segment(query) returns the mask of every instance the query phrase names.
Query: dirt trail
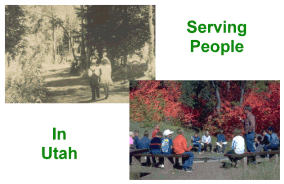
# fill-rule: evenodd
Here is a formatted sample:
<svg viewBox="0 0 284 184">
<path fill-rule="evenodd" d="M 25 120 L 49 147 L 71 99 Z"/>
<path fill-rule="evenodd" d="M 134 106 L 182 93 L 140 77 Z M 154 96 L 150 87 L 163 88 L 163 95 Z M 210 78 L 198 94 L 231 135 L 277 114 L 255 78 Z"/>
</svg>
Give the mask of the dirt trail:
<svg viewBox="0 0 284 184">
<path fill-rule="evenodd" d="M 101 97 L 95 102 L 90 101 L 92 96 L 91 91 L 89 84 L 88 79 L 81 78 L 80 76 L 75 76 L 70 73 L 70 64 L 63 64 L 43 65 L 43 76 L 45 77 L 46 85 L 48 90 L 46 103 L 129 103 L 129 82 L 123 83 L 119 82 L 114 84 L 110 86 L 109 97 L 108 99 L 104 99 L 105 97 L 102 87 L 100 90 Z"/>
</svg>

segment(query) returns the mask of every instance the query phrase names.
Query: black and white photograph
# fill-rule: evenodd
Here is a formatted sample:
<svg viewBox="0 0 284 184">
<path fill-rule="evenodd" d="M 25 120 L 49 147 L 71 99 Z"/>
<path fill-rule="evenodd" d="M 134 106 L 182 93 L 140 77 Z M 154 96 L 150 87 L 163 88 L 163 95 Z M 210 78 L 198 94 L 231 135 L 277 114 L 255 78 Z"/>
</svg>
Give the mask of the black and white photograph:
<svg viewBox="0 0 284 184">
<path fill-rule="evenodd" d="M 95 102 L 104 103 L 129 103 L 129 80 L 155 80 L 155 5 L 149 5 L 35 5 L 5 5 L 5 103 L 91 103 Z"/>
</svg>

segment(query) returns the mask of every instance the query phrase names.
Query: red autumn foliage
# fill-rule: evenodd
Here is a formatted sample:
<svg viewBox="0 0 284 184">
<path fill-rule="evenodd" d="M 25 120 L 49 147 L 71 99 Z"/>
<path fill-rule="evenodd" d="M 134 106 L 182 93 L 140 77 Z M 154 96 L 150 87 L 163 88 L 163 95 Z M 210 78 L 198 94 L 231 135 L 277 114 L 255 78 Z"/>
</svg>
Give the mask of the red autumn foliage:
<svg viewBox="0 0 284 184">
<path fill-rule="evenodd" d="M 233 82 L 230 83 L 230 87 L 229 91 L 225 82 L 221 84 L 219 89 L 222 103 L 221 108 L 221 114 L 214 113 L 204 118 L 204 122 L 200 122 L 202 109 L 201 108 L 193 109 L 189 107 L 185 107 L 179 100 L 181 95 L 181 83 L 177 81 L 168 81 L 164 82 L 158 81 L 139 81 L 140 88 L 130 91 L 130 117 L 132 121 L 140 122 L 144 122 L 148 121 L 149 124 L 163 121 L 170 120 L 177 125 L 190 123 L 195 126 L 208 130 L 211 134 L 216 135 L 220 129 L 223 129 L 225 134 L 228 139 L 232 138 L 232 133 L 235 128 L 239 128 L 243 130 L 243 125 L 239 120 L 238 116 L 240 116 L 244 119 L 243 107 L 248 104 L 252 106 L 252 112 L 256 118 L 256 132 L 259 133 L 262 129 L 266 129 L 270 126 L 274 127 L 276 133 L 280 136 L 280 82 L 270 82 L 268 86 L 269 89 L 259 92 L 257 87 L 247 89 L 243 98 L 243 102 L 241 106 L 237 104 L 233 103 L 239 100 L 241 94 L 239 85 Z M 201 98 L 200 103 L 204 103 Z"/>
</svg>

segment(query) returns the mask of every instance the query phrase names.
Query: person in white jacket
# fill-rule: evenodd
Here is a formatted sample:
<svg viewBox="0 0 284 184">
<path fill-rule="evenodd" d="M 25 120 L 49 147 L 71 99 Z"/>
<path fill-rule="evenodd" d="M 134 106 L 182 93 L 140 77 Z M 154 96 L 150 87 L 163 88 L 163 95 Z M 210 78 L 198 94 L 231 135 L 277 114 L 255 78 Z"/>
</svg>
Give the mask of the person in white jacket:
<svg viewBox="0 0 284 184">
<path fill-rule="evenodd" d="M 235 129 L 234 132 L 234 136 L 235 136 L 232 141 L 232 150 L 228 151 L 227 154 L 242 154 L 244 153 L 245 145 L 245 141 L 243 137 L 241 135 L 241 130 L 239 129 Z M 242 158 L 234 157 L 229 157 L 230 161 L 235 164 L 235 166 L 237 165 L 237 161 Z"/>
<path fill-rule="evenodd" d="M 208 145 L 210 148 L 210 152 L 212 152 L 212 151 L 211 136 L 210 136 L 208 131 L 206 131 L 205 135 L 203 135 L 202 139 L 202 143 L 204 143 L 204 150 L 207 150 Z"/>
</svg>

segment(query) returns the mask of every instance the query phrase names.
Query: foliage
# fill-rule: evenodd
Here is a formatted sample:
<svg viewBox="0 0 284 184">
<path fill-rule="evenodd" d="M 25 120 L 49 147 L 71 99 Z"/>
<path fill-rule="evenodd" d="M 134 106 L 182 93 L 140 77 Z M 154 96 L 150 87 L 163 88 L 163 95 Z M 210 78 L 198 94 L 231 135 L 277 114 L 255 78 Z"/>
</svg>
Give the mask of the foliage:
<svg viewBox="0 0 284 184">
<path fill-rule="evenodd" d="M 23 9 L 18 5 L 5 5 L 5 54 L 6 52 L 9 53 L 13 58 L 17 49 L 16 46 L 20 41 L 25 32 L 25 29 L 23 25 L 24 17 L 25 14 L 24 13 Z"/>
<path fill-rule="evenodd" d="M 12 62 L 10 66 L 5 68 L 5 103 L 39 103 L 45 100 L 46 96 L 46 92 L 45 83 L 43 78 L 41 74 L 41 62 L 39 57 L 35 54 L 28 54 L 24 55 L 18 54 Z"/>
<path fill-rule="evenodd" d="M 218 88 L 221 102 L 221 108 L 219 112 L 215 109 L 217 103 L 216 92 L 209 81 L 140 81 L 131 83 L 130 100 L 130 119 L 137 122 L 142 122 L 150 124 L 148 121 L 156 122 L 169 121 L 175 124 L 190 124 L 209 131 L 212 135 L 217 135 L 220 129 L 223 129 L 225 134 L 228 139 L 232 138 L 232 133 L 235 128 L 239 128 L 243 130 L 243 125 L 239 120 L 238 116 L 245 118 L 243 107 L 248 104 L 252 106 L 252 112 L 256 118 L 256 132 L 260 132 L 262 129 L 266 129 L 270 126 L 273 126 L 278 134 L 280 133 L 280 81 L 216 81 L 215 84 L 218 84 Z M 241 93 L 244 88 L 245 93 Z M 241 103 L 241 98 L 244 101 Z"/>
</svg>

